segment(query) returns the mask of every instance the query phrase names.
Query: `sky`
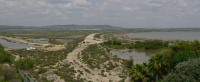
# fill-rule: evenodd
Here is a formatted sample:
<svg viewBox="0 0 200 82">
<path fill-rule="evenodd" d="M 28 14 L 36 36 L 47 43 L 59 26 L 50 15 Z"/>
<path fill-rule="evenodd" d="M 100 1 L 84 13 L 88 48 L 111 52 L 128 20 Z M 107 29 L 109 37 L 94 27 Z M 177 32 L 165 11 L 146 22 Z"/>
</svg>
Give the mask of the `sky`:
<svg viewBox="0 0 200 82">
<path fill-rule="evenodd" d="M 200 27 L 200 0 L 0 0 L 0 25 L 12 25 L 35 26 L 58 25 L 78 24 L 79 25 L 104 25 L 121 26 L 125 28 L 133 28 L 152 27 L 156 28 L 177 27 Z"/>
</svg>

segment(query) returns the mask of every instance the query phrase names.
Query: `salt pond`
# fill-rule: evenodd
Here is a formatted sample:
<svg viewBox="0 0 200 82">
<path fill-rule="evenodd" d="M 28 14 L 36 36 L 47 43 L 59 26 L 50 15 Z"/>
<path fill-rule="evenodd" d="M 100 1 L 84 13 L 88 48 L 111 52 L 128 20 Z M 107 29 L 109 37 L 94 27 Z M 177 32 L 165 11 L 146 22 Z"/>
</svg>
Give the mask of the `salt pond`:
<svg viewBox="0 0 200 82">
<path fill-rule="evenodd" d="M 109 52 L 113 54 L 111 55 L 116 55 L 121 58 L 124 59 L 130 59 L 130 56 L 132 56 L 134 60 L 134 64 L 142 64 L 144 62 L 148 62 L 148 61 L 151 57 L 152 56 L 157 54 L 155 53 L 163 53 L 164 49 L 152 49 L 148 50 L 140 49 L 136 49 L 132 50 L 121 50 L 115 51 L 111 51 Z"/>
<path fill-rule="evenodd" d="M 27 48 L 32 47 L 39 47 L 37 46 L 28 44 L 16 43 L 10 42 L 6 40 L 0 38 L 0 44 L 1 44 L 5 47 L 15 49 Z"/>
</svg>

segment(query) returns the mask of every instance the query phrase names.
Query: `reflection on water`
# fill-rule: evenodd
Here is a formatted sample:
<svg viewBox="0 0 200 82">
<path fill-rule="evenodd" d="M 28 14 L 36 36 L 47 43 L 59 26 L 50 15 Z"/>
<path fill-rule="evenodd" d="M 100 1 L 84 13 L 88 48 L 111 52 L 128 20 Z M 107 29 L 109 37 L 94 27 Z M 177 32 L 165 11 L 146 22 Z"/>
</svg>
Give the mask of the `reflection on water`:
<svg viewBox="0 0 200 82">
<path fill-rule="evenodd" d="M 148 50 L 142 49 L 136 49 L 132 50 L 123 50 L 115 51 L 111 51 L 109 52 L 113 54 L 111 55 L 116 55 L 121 58 L 124 59 L 129 59 L 130 57 L 131 56 L 132 56 L 134 60 L 134 64 L 142 64 L 144 62 L 148 62 L 148 60 L 149 60 L 151 56 L 156 55 L 156 53 L 161 53 L 165 50 L 163 49 L 152 49 Z"/>
<path fill-rule="evenodd" d="M 56 39 L 56 40 L 65 44 L 69 43 L 70 42 L 74 40 L 72 39 Z"/>
<path fill-rule="evenodd" d="M 9 42 L 6 40 L 0 38 L 0 45 L 1 43 L 4 47 L 16 49 L 24 48 L 33 47 L 39 47 L 37 46 L 26 44 L 17 43 Z"/>
<path fill-rule="evenodd" d="M 36 39 L 27 37 L 23 37 L 17 36 L 14 38 L 23 39 L 30 42 L 38 43 L 47 44 L 52 44 L 50 43 L 49 43 L 49 39 L 44 38 Z"/>
<path fill-rule="evenodd" d="M 27 38 L 29 39 L 25 39 L 31 42 L 37 43 L 48 44 L 52 44 L 48 42 L 50 40 L 43 38 L 37 39 Z"/>
</svg>

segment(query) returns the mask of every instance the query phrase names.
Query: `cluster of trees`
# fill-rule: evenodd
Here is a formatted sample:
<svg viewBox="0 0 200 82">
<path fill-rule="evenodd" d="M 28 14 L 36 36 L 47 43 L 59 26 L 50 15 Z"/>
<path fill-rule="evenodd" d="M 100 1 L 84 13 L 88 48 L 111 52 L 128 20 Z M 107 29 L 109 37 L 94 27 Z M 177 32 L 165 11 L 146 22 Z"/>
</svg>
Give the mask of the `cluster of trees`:
<svg viewBox="0 0 200 82">
<path fill-rule="evenodd" d="M 4 64 L 10 64 L 11 65 L 13 63 L 11 58 L 11 54 L 5 51 L 4 52 L 4 48 L 0 43 L 0 81 L 8 81 L 16 79 L 17 76 L 16 75 L 15 68 L 11 67 L 9 67 L 6 65 Z"/>
<path fill-rule="evenodd" d="M 199 54 L 200 46 L 200 42 L 197 40 L 196 40 L 192 42 L 186 41 L 178 41 L 173 45 L 170 48 L 172 49 L 169 51 L 165 51 L 163 54 L 159 53 L 154 56 L 151 57 L 148 64 L 147 63 L 132 65 L 132 67 L 129 66 L 129 75 L 131 79 L 130 80 L 138 82 L 144 81 L 142 82 L 151 81 L 156 81 L 160 80 L 166 82 L 180 82 L 184 81 L 191 82 L 195 82 L 200 81 L 199 76 L 200 78 L 200 58 L 199 60 L 200 52 Z"/>
<path fill-rule="evenodd" d="M 165 47 L 168 47 L 169 43 L 170 42 L 164 42 L 161 40 L 148 41 L 142 42 L 138 41 L 134 43 L 136 44 L 128 44 L 130 45 L 124 44 L 122 46 L 122 42 L 118 40 L 109 40 L 103 43 L 103 44 L 113 48 L 113 47 L 116 48 L 113 46 L 120 46 L 122 48 L 130 48 L 128 49 L 138 48 L 153 49 L 157 49 Z"/>
<path fill-rule="evenodd" d="M 26 70 L 30 69 L 34 67 L 34 62 L 36 62 L 32 59 L 30 58 L 23 58 L 25 59 L 20 59 L 15 62 L 15 66 L 18 68 L 25 70 Z"/>
<path fill-rule="evenodd" d="M 0 43 L 0 63 L 5 63 L 6 62 L 10 64 L 12 63 L 11 58 L 11 54 L 5 51 L 4 52 L 4 48 Z"/>
<path fill-rule="evenodd" d="M 163 47 L 168 47 L 169 42 L 164 42 L 161 40 L 156 40 L 152 41 L 147 41 L 143 42 L 137 41 L 135 44 L 135 48 L 139 48 L 152 49 L 157 49 Z"/>
<path fill-rule="evenodd" d="M 22 80 L 19 75 L 16 74 L 17 70 L 16 68 L 24 69 L 25 70 L 33 68 L 34 64 L 34 60 L 30 58 L 19 59 L 19 60 L 14 62 L 14 59 L 13 58 L 11 54 L 5 51 L 4 52 L 4 48 L 0 43 L 0 81 L 7 82 L 7 81 L 11 82 L 9 81 L 16 82 L 20 82 L 18 81 Z M 10 65 L 4 65 L 8 63 Z M 13 64 L 14 63 L 14 66 L 10 64 Z"/>
<path fill-rule="evenodd" d="M 103 43 L 106 45 L 121 45 L 123 43 L 121 41 L 115 40 L 109 40 Z"/>
</svg>

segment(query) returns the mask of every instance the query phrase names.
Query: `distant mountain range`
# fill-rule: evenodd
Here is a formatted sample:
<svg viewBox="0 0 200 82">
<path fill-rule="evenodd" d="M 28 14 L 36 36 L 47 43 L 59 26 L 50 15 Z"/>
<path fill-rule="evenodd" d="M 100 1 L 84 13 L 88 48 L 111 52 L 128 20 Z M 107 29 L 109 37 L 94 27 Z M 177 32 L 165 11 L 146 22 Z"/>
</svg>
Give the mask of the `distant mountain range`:
<svg viewBox="0 0 200 82">
<path fill-rule="evenodd" d="M 55 30 L 53 29 L 62 30 L 113 30 L 122 29 L 120 27 L 116 27 L 108 25 L 57 25 L 43 26 L 40 27 L 36 26 L 12 26 L 4 25 L 0 25 L 0 29 L 3 30 L 10 30 L 25 29 L 30 29 L 41 30 L 39 29 L 48 30 Z"/>
<path fill-rule="evenodd" d="M 180 28 L 182 27 L 177 28 L 173 27 L 175 28 L 170 27 L 168 28 L 141 28 L 143 27 L 137 28 L 125 28 L 117 27 L 109 25 L 77 25 L 71 24 L 73 25 L 56 25 L 42 26 L 38 27 L 40 26 L 14 26 L 4 25 L 0 25 L 0 30 L 122 30 L 120 29 L 127 30 L 148 30 L 155 29 L 153 30 L 158 29 L 187 29 L 185 30 L 190 29 L 200 29 L 200 27 L 184 27 Z"/>
</svg>

